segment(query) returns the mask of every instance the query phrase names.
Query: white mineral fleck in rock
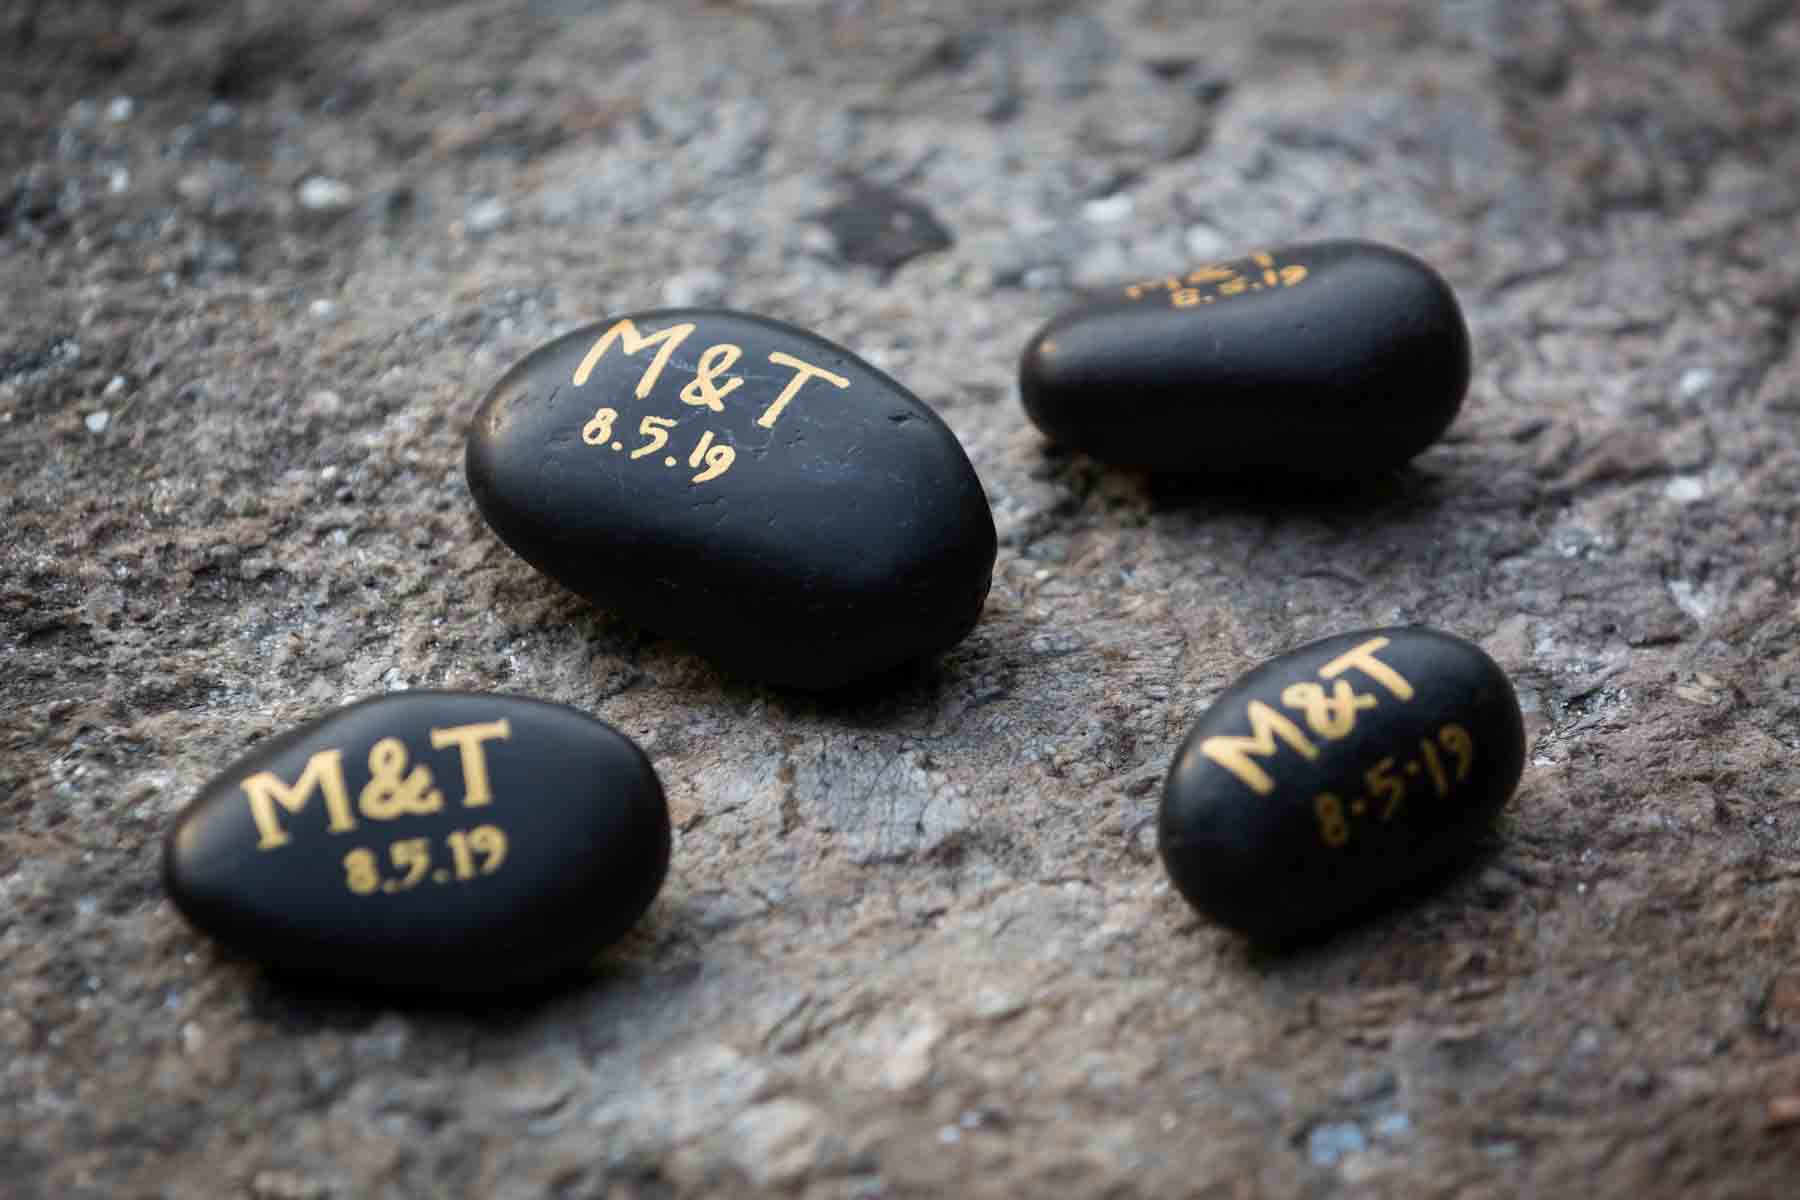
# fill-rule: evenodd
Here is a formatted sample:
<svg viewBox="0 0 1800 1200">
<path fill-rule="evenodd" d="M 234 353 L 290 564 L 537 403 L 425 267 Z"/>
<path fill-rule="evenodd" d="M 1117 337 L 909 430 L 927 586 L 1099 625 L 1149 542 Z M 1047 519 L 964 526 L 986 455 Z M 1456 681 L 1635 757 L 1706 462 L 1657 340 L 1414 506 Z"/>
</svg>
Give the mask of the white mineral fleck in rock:
<svg viewBox="0 0 1800 1200">
<path fill-rule="evenodd" d="M 341 181 L 321 176 L 312 176 L 303 181 L 298 192 L 298 200 L 302 207 L 315 212 L 339 211 L 348 209 L 354 201 L 354 191 L 349 185 Z"/>
<path fill-rule="evenodd" d="M 1361 1152 L 1367 1148 L 1367 1139 L 1359 1126 L 1354 1121 L 1318 1125 L 1310 1131 L 1307 1140 L 1308 1156 L 1315 1165 L 1328 1167 L 1336 1165 L 1339 1160 L 1350 1154 Z"/>
<path fill-rule="evenodd" d="M 1231 249 L 1225 236 L 1213 226 L 1204 223 L 1192 225 L 1184 233 L 1183 244 L 1188 254 L 1195 260 L 1215 260 L 1224 256 Z"/>
<path fill-rule="evenodd" d="M 1671 598 L 1681 610 L 1696 621 L 1704 623 L 1711 616 L 1716 604 L 1716 598 L 1709 589 L 1700 587 L 1690 580 L 1669 580 L 1667 585 Z"/>
<path fill-rule="evenodd" d="M 1083 209 L 1083 217 L 1092 224 L 1115 224 L 1130 217 L 1135 207 L 1133 199 L 1129 193 L 1116 193 L 1087 202 Z"/>
<path fill-rule="evenodd" d="M 690 307 L 695 305 L 717 303 L 725 297 L 726 281 L 718 271 L 708 268 L 696 268 L 673 274 L 665 280 L 662 291 L 664 303 L 672 307 Z"/>
<path fill-rule="evenodd" d="M 1664 497 L 1674 502 L 1682 504 L 1691 503 L 1705 497 L 1706 489 L 1704 482 L 1699 476 L 1674 476 L 1664 487 Z"/>
<path fill-rule="evenodd" d="M 465 224 L 468 231 L 474 234 L 484 234 L 493 232 L 503 227 L 508 223 L 510 216 L 507 206 L 499 199 L 490 197 L 480 201 L 470 208 L 465 219 Z"/>
<path fill-rule="evenodd" d="M 1678 383 L 1678 389 L 1683 399 L 1693 399 L 1708 389 L 1714 381 L 1715 373 L 1710 367 L 1691 367 L 1683 372 Z"/>
<path fill-rule="evenodd" d="M 1386 1139 L 1394 1139 L 1406 1136 L 1411 1130 L 1410 1116 L 1404 1112 L 1393 1112 L 1381 1116 L 1374 1124 L 1374 1133 L 1379 1137 Z"/>
<path fill-rule="evenodd" d="M 893 1048 L 880 1073 L 881 1082 L 889 1089 L 895 1091 L 908 1090 L 924 1082 L 931 1072 L 934 1048 L 945 1032 L 943 1025 L 935 1019 L 927 1019 L 904 1032 Z"/>
<path fill-rule="evenodd" d="M 1012 992 L 996 986 L 989 985 L 984 987 L 977 993 L 973 1007 L 974 1015 L 980 1019 L 990 1021 L 1002 1021 L 1017 1015 L 1026 1009 L 1027 1001 Z"/>
<path fill-rule="evenodd" d="M 828 230 L 818 226 L 806 226 L 798 231 L 796 237 L 801 249 L 808 253 L 829 257 L 838 254 L 838 243 L 836 237 Z"/>
<path fill-rule="evenodd" d="M 728 1132 L 731 1159 L 758 1188 L 780 1187 L 795 1182 L 817 1167 L 822 1157 L 828 1133 L 824 1114 L 813 1106 L 792 1098 L 778 1098 L 744 1111 L 731 1122 Z"/>
</svg>

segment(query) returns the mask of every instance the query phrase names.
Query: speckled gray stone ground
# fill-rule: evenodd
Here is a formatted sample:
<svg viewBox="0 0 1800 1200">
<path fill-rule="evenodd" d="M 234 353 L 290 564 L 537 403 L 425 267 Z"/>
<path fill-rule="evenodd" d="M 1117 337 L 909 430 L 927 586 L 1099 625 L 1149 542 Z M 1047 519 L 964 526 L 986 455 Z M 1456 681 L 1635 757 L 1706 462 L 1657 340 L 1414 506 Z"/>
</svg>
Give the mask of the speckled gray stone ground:
<svg viewBox="0 0 1800 1200">
<path fill-rule="evenodd" d="M 1800 1177 L 1800 496 L 1800 17 L 1786 0 L 1461 0 L 1457 3 L 674 1 L 0 3 L 0 640 L 0 1192 L 9 1197 L 1193 1196 L 1783 1197 Z M 986 616 L 965 644 L 914 679 L 851 703 L 796 698 L 739 682 L 565 594 L 500 547 L 475 515 L 460 474 L 463 428 L 483 389 L 532 345 L 611 311 L 715 301 L 810 325 L 905 379 L 962 437 L 991 497 L 1002 544 Z M 273 983 L 184 926 L 159 891 L 157 842 L 176 811 L 227 758 L 328 706 L 390 688 L 500 688 L 579 705 L 640 739 L 664 780 L 679 827 L 669 885 L 592 982 L 525 1011 L 423 1014 Z M 1013 371 L 1025 338 L 1077 288 L 1292 240 L 1342 234 L 1400 243 L 1439 265 L 1462 295 L 1477 347 L 1477 379 L 1451 436 L 1372 498 L 1250 502 L 1172 495 L 1047 447 L 1019 414 Z M 1489 860 L 1425 902 L 1298 956 L 1267 959 L 1195 916 L 1168 887 L 1153 851 L 1156 787 L 1185 728 L 1238 672 L 1315 635 L 1384 622 L 1426 622 L 1480 641 L 1513 675 L 1529 715 L 1530 765 Z"/>
</svg>

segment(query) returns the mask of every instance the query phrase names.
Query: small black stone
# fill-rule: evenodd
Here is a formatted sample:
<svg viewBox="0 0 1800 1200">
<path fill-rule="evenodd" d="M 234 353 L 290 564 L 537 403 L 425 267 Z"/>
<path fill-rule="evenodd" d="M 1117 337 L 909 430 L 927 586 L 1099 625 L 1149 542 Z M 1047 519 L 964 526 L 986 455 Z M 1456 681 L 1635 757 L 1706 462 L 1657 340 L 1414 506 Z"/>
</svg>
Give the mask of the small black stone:
<svg viewBox="0 0 1800 1200">
<path fill-rule="evenodd" d="M 1446 633 L 1420 628 L 1387 628 L 1343 634 L 1306 645 L 1257 668 L 1228 687 L 1187 736 L 1166 779 L 1159 816 L 1159 848 L 1168 873 L 1180 892 L 1201 912 L 1260 943 L 1280 944 L 1311 938 L 1406 897 L 1471 856 L 1521 778 L 1525 748 L 1521 713 L 1511 683 L 1480 648 Z"/>
<path fill-rule="evenodd" d="M 433 998 L 485 997 L 537 987 L 583 966 L 645 913 L 666 875 L 672 835 L 663 793 L 649 761 L 623 733 L 570 707 L 511 696 L 416 691 L 376 697 L 342 708 L 258 746 L 207 784 L 177 820 L 164 845 L 164 885 L 177 908 L 196 928 L 277 972 Z"/>
<path fill-rule="evenodd" d="M 1029 343 L 1019 370 L 1027 415 L 1055 442 L 1115 465 L 1233 482 L 1294 479 L 1355 480 L 1382 474 L 1412 458 L 1446 431 L 1459 410 L 1470 376 L 1469 336 L 1453 291 L 1433 269 L 1402 251 L 1366 242 L 1332 241 L 1290 247 L 1125 286 L 1096 304 L 1051 320 Z"/>
<path fill-rule="evenodd" d="M 841 202 L 819 214 L 818 219 L 833 236 L 840 256 L 846 261 L 891 271 L 916 257 L 951 247 L 954 237 L 928 207 L 893 189 L 850 177 L 844 180 L 845 195 Z"/>
<path fill-rule="evenodd" d="M 985 601 L 996 551 L 994 523 L 982 486 L 955 436 L 936 414 L 885 374 L 817 335 L 769 319 L 721 310 L 668 310 L 625 315 L 571 333 L 532 352 L 495 385 L 477 412 L 467 443 L 466 473 L 479 512 L 508 546 L 550 577 L 627 620 L 683 643 L 741 677 L 806 689 L 832 689 L 948 648 L 970 632 Z"/>
</svg>

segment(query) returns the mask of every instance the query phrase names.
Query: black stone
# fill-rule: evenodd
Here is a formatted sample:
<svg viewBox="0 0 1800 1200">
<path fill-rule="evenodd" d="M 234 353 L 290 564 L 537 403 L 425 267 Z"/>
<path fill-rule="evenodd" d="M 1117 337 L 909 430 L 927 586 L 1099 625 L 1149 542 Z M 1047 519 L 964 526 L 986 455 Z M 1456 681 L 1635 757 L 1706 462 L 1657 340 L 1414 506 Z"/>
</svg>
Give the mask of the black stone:
<svg viewBox="0 0 1800 1200">
<path fill-rule="evenodd" d="M 178 819 L 164 845 L 164 884 L 176 907 L 198 930 L 279 972 L 429 998 L 480 997 L 531 989 L 577 970 L 639 920 L 666 876 L 672 834 L 662 789 L 647 758 L 624 734 L 572 708 L 518 697 L 444 692 L 408 692 L 364 699 L 258 746 L 206 785 Z"/>
<path fill-rule="evenodd" d="M 1408 461 L 1438 438 L 1456 417 L 1470 378 L 1468 333 L 1453 292 L 1435 270 L 1400 250 L 1363 242 L 1335 241 L 1298 245 L 1121 288 L 1104 300 L 1052 320 L 1028 343 L 1019 371 L 1026 414 L 1055 442 L 1110 464 L 1233 482 L 1292 479 L 1353 480 L 1376 476 Z"/>
<path fill-rule="evenodd" d="M 973 628 L 987 595 L 996 548 L 995 528 L 983 489 L 959 442 L 937 415 L 884 373 L 818 336 L 774 320 L 721 310 L 671 310 L 633 314 L 580 329 L 536 350 L 506 374 L 482 402 L 468 437 L 465 471 L 478 509 L 500 538 L 533 566 L 602 607 L 704 654 L 729 672 L 765 682 L 809 689 L 835 688 L 952 646 Z"/>
<path fill-rule="evenodd" d="M 928 207 L 895 190 L 848 176 L 844 181 L 845 194 L 841 202 L 819 214 L 818 219 L 833 236 L 840 257 L 849 262 L 876 267 L 889 272 L 916 257 L 951 247 L 954 237 Z"/>
<path fill-rule="evenodd" d="M 1404 899 L 1472 856 L 1520 778 L 1524 760 L 1523 724 L 1513 688 L 1501 669 L 1475 645 L 1441 632 L 1420 628 L 1389 628 L 1343 634 L 1306 645 L 1254 669 L 1228 688 L 1188 734 L 1166 779 L 1159 816 L 1159 847 L 1176 888 L 1201 912 L 1259 942 L 1277 944 L 1305 940 Z"/>
</svg>

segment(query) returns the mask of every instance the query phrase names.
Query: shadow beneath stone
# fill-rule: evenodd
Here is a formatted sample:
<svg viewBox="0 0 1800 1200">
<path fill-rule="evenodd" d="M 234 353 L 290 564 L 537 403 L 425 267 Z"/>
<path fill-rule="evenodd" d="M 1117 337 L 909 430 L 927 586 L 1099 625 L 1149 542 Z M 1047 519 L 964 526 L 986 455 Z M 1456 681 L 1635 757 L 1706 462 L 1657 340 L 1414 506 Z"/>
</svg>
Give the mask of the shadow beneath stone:
<svg viewBox="0 0 1800 1200">
<path fill-rule="evenodd" d="M 1187 476 L 1142 476 L 1142 486 L 1154 510 L 1209 510 L 1240 515 L 1253 513 L 1279 517 L 1297 518 L 1378 520 L 1388 514 L 1416 517 L 1421 510 L 1434 510 L 1444 505 L 1445 480 L 1409 466 L 1365 479 L 1269 479 Z"/>
<path fill-rule="evenodd" d="M 786 719 L 827 718 L 850 726 L 879 729 L 933 712 L 948 686 L 959 676 L 957 670 L 945 660 L 961 649 L 960 645 L 939 655 L 909 662 L 830 690 L 813 690 L 769 684 L 720 674 L 720 689 L 746 702 L 760 696 L 775 701 Z"/>
<path fill-rule="evenodd" d="M 584 975 L 578 970 L 550 981 L 478 997 L 452 996 L 412 990 L 368 987 L 294 976 L 267 969 L 260 972 L 247 1000 L 250 1017 L 294 1034 L 324 1031 L 359 1032 L 368 1028 L 382 1015 L 389 1012 L 469 1019 L 496 1029 L 524 1025 L 537 1019 L 556 1001 L 584 986 Z"/>
<path fill-rule="evenodd" d="M 1314 965 L 1339 949 L 1348 950 L 1356 940 L 1389 932 L 1397 923 L 1409 921 L 1413 930 L 1430 932 L 1432 925 L 1419 919 L 1430 916 L 1430 903 L 1458 890 L 1457 883 L 1474 877 L 1497 857 L 1502 844 L 1497 836 L 1482 842 L 1421 878 L 1364 903 L 1344 908 L 1339 920 L 1280 941 L 1245 943 L 1246 963 L 1258 972 L 1274 973 Z"/>
<path fill-rule="evenodd" d="M 259 969 L 247 997 L 250 1017 L 289 1033 L 362 1032 L 388 1012 L 468 1021 L 497 1032 L 536 1023 L 556 1007 L 597 989 L 654 977 L 682 987 L 692 979 L 679 972 L 647 972 L 622 963 L 606 950 L 589 962 L 576 965 L 552 977 L 472 996 L 436 993 L 427 990 L 344 983 L 285 973 L 273 968 Z"/>
<path fill-rule="evenodd" d="M 1257 516 L 1276 520 L 1311 519 L 1329 523 L 1353 522 L 1375 526 L 1412 520 L 1445 507 L 1458 481 L 1419 466 L 1416 461 L 1366 477 L 1278 477 L 1201 471 L 1179 474 L 1112 466 L 1047 442 L 1042 448 L 1044 470 L 1040 476 L 1059 486 L 1066 498 L 1055 507 L 1058 517 L 1073 517 L 1087 507 L 1134 508 L 1146 515 L 1180 514 L 1196 518 Z"/>
</svg>

